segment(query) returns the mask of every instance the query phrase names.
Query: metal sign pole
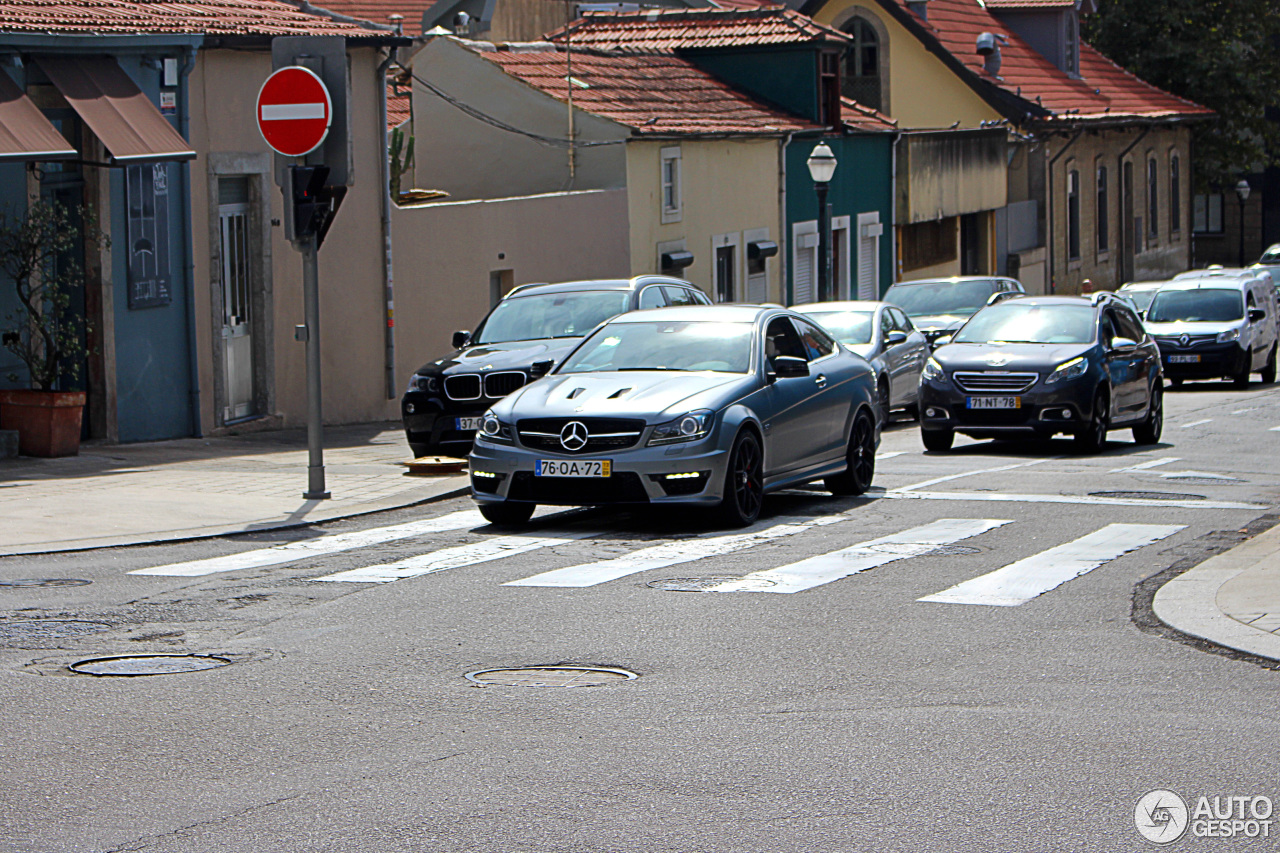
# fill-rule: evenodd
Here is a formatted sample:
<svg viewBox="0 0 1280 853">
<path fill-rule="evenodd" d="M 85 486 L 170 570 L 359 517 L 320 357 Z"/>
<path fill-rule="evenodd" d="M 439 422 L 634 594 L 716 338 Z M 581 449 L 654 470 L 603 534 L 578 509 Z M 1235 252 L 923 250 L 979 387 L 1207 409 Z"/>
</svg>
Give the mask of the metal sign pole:
<svg viewBox="0 0 1280 853">
<path fill-rule="evenodd" d="M 309 461 L 308 470 L 308 491 L 302 496 L 310 501 L 328 499 L 332 496 L 325 488 L 325 477 L 323 461 L 323 442 L 321 380 L 321 356 L 319 326 L 318 257 L 317 237 L 313 234 L 297 244 L 301 251 L 303 263 L 304 308 L 306 328 L 307 420 L 307 430 Z"/>
</svg>

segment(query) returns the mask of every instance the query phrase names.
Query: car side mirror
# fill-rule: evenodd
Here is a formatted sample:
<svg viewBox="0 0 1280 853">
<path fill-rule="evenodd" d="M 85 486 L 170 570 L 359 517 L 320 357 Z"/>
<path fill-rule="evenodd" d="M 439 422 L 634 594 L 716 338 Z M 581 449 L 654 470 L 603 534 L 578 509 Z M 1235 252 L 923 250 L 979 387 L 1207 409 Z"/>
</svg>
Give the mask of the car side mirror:
<svg viewBox="0 0 1280 853">
<path fill-rule="evenodd" d="M 793 356 L 775 356 L 773 360 L 773 370 L 778 378 L 794 378 L 805 377 L 810 374 L 808 363 L 805 359 Z"/>
<path fill-rule="evenodd" d="M 1146 319 L 1147 313 L 1148 312 L 1144 309 L 1137 311 L 1137 314 L 1140 320 L 1145 321 Z"/>
<path fill-rule="evenodd" d="M 548 374 L 555 364 L 555 360 L 544 360 L 533 362 L 530 367 L 529 376 L 531 380 L 540 378 Z"/>
<path fill-rule="evenodd" d="M 900 330 L 889 331 L 886 337 L 886 345 L 895 345 L 903 343 L 907 340 L 907 334 Z"/>
<path fill-rule="evenodd" d="M 471 331 L 460 330 L 454 332 L 452 336 L 452 346 L 456 349 L 461 349 L 465 347 L 470 343 L 471 337 Z"/>
<path fill-rule="evenodd" d="M 1251 323 L 1255 323 L 1260 321 L 1265 318 L 1266 315 L 1264 309 L 1258 308 L 1251 308 L 1248 313 L 1248 318 Z"/>
<path fill-rule="evenodd" d="M 1138 343 L 1132 339 L 1124 337 L 1114 337 L 1111 342 L 1110 349 L 1114 352 L 1126 352 L 1135 350 L 1138 346 Z"/>
<path fill-rule="evenodd" d="M 944 345 L 951 343 L 954 335 L 944 335 L 935 340 L 932 347 L 935 349 Z"/>
</svg>

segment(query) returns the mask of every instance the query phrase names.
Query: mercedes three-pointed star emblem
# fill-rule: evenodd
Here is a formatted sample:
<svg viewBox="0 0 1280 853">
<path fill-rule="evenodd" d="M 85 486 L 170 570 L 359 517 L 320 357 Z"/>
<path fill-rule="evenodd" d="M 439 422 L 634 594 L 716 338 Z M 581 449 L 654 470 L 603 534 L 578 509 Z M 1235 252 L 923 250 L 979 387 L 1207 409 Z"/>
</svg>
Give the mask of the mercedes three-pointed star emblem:
<svg viewBox="0 0 1280 853">
<path fill-rule="evenodd" d="M 582 449 L 587 443 L 589 436 L 586 426 L 579 421 L 571 421 L 562 428 L 559 438 L 562 447 L 571 452 L 575 452 Z"/>
</svg>

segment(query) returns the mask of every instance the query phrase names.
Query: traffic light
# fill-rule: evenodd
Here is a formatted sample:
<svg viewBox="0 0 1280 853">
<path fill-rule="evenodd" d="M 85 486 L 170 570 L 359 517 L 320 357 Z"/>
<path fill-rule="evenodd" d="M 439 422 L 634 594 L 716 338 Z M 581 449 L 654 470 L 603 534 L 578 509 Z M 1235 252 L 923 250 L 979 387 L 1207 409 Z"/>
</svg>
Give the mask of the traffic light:
<svg viewBox="0 0 1280 853">
<path fill-rule="evenodd" d="M 292 203 L 291 240 L 302 241 L 311 236 L 315 236 L 317 248 L 322 243 L 334 216 L 346 192 L 346 186 L 332 187 L 325 185 L 331 170 L 326 165 L 313 166 L 291 166 Z"/>
</svg>

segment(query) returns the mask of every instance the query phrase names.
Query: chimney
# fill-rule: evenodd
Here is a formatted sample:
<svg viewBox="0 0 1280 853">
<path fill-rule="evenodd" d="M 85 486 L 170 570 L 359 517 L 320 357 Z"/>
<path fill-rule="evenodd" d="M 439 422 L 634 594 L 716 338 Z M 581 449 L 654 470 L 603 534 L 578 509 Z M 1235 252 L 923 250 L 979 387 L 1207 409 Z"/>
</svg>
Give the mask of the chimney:
<svg viewBox="0 0 1280 853">
<path fill-rule="evenodd" d="M 927 20 L 927 10 L 928 0 L 907 0 L 908 9 L 916 14 L 921 20 Z"/>
<path fill-rule="evenodd" d="M 403 25 L 404 15 L 394 13 L 387 16 L 390 23 L 394 28 L 396 33 L 399 35 L 403 35 Z"/>
</svg>

